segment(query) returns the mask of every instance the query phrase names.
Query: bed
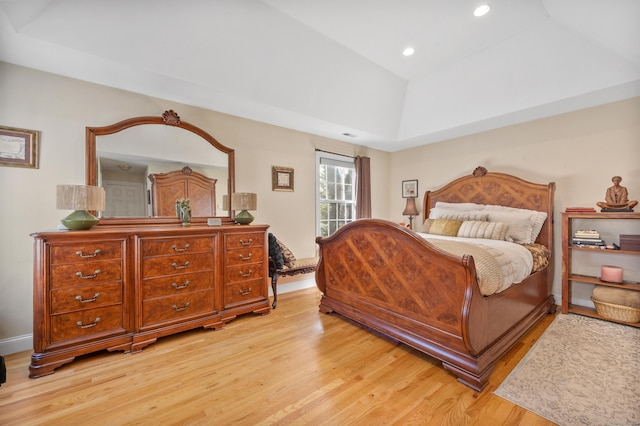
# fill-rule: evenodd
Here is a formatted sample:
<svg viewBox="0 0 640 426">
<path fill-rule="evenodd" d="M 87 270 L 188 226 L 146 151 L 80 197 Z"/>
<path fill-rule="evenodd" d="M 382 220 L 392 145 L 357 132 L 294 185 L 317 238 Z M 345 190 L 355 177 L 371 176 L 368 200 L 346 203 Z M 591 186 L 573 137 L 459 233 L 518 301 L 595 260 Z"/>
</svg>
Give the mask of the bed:
<svg viewBox="0 0 640 426">
<path fill-rule="evenodd" d="M 423 204 L 425 222 L 415 228 L 421 231 L 440 205 L 467 203 L 490 206 L 495 205 L 541 212 L 546 218 L 532 244 L 524 244 L 546 250 L 548 263 L 521 281 L 490 295 L 483 295 L 480 288 L 478 271 L 473 256 L 469 254 L 456 255 L 445 251 L 420 234 L 398 224 L 379 219 L 361 219 L 345 225 L 328 238 L 316 238 L 319 249 L 319 262 L 316 271 L 316 284 L 322 294 L 319 310 L 326 314 L 335 313 L 393 341 L 406 344 L 441 361 L 444 368 L 454 374 L 460 382 L 478 391 L 484 390 L 496 362 L 532 327 L 547 314 L 555 312 L 556 305 L 551 290 L 553 275 L 553 200 L 555 183 L 535 184 L 508 174 L 489 172 L 483 167 L 477 167 L 472 174 L 458 178 L 438 190 L 425 192 Z"/>
</svg>

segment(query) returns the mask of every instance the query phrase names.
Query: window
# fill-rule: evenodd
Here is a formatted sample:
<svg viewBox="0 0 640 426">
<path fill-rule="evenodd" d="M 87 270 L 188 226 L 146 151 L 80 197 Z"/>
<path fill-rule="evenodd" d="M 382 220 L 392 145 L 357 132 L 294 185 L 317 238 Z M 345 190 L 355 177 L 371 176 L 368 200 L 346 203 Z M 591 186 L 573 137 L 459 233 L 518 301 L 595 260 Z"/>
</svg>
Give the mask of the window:
<svg viewBox="0 0 640 426">
<path fill-rule="evenodd" d="M 355 205 L 356 191 L 355 184 L 356 178 L 354 162 L 352 158 L 318 151 L 316 155 L 317 179 L 317 195 L 316 199 L 317 221 L 317 235 L 326 237 L 332 234 L 343 225 L 355 219 Z"/>
</svg>

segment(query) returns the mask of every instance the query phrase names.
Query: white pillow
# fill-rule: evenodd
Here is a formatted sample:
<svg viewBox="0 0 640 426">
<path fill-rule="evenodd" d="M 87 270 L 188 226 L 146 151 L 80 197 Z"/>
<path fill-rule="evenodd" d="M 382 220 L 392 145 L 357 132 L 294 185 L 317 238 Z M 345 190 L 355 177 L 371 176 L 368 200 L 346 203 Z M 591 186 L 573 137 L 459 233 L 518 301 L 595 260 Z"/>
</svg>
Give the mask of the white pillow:
<svg viewBox="0 0 640 426">
<path fill-rule="evenodd" d="M 487 205 L 484 210 L 488 215 L 488 221 L 493 222 L 501 222 L 508 225 L 506 240 L 522 244 L 530 244 L 535 242 L 547 217 L 546 212 L 541 212 L 533 210 L 523 209 L 494 205 Z"/>
<path fill-rule="evenodd" d="M 480 238 L 498 240 L 505 240 L 508 229 L 507 225 L 503 223 L 479 221 L 464 221 L 458 230 L 457 237 L 474 238 Z"/>
<path fill-rule="evenodd" d="M 451 209 L 459 211 L 482 210 L 485 206 L 481 204 L 471 203 L 453 203 L 437 201 L 435 207 L 446 209 Z"/>
<path fill-rule="evenodd" d="M 459 220 L 464 221 L 469 220 L 486 221 L 488 218 L 488 214 L 478 210 L 459 210 L 449 209 L 437 207 L 430 208 L 429 219 L 444 219 Z"/>
</svg>

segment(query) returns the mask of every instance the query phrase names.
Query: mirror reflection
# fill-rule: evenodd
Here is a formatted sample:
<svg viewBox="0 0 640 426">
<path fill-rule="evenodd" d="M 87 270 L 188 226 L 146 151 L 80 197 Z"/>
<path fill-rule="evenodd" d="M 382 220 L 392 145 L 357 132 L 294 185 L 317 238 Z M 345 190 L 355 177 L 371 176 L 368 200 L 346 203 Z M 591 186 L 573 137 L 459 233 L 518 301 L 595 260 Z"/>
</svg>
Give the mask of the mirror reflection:
<svg viewBox="0 0 640 426">
<path fill-rule="evenodd" d="M 88 155 L 87 159 L 88 181 L 95 175 L 95 184 L 104 187 L 106 195 L 105 209 L 100 215 L 104 218 L 135 218 L 174 217 L 175 198 L 190 198 L 196 207 L 194 216 L 209 217 L 229 217 L 228 194 L 233 185 L 233 151 L 200 135 L 213 139 L 200 129 L 186 123 L 175 125 L 156 125 L 155 118 L 141 117 L 143 124 L 131 126 L 120 126 L 121 122 L 104 128 L 88 128 L 87 150 L 89 154 L 95 145 L 95 155 Z M 116 131 L 106 130 L 114 127 Z"/>
<path fill-rule="evenodd" d="M 228 215 L 227 206 L 223 206 L 223 195 L 227 194 L 226 190 L 228 183 L 228 155 L 216 150 L 206 141 L 197 135 L 176 127 L 145 125 L 127 129 L 111 135 L 100 136 L 97 140 L 96 150 L 98 163 L 98 185 L 105 187 L 106 199 L 103 217 L 135 217 L 144 216 L 151 217 L 164 215 L 153 211 L 152 184 L 149 175 L 168 173 L 181 170 L 186 166 L 192 170 L 216 181 L 215 211 L 200 216 Z"/>
</svg>

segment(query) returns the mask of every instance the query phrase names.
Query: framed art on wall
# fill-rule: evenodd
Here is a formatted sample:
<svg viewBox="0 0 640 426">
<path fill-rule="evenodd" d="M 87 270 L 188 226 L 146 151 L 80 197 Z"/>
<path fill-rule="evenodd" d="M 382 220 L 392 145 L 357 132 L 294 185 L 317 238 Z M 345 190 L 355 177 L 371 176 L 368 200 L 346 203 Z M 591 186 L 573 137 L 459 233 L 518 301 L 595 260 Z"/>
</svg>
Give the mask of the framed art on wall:
<svg viewBox="0 0 640 426">
<path fill-rule="evenodd" d="M 294 191 L 294 169 L 286 167 L 272 166 L 272 191 L 287 191 L 291 192 Z"/>
<path fill-rule="evenodd" d="M 413 198 L 418 197 L 418 180 L 404 180 L 406 181 L 402 181 L 402 197 L 405 198 Z"/>
<path fill-rule="evenodd" d="M 37 131 L 0 126 L 0 166 L 20 167 L 29 168 L 38 168 L 39 131 Z"/>
</svg>

